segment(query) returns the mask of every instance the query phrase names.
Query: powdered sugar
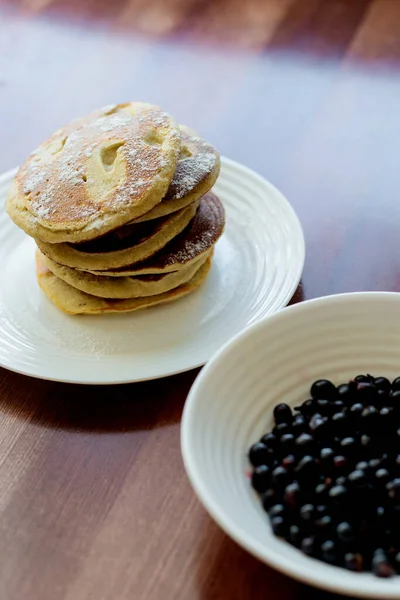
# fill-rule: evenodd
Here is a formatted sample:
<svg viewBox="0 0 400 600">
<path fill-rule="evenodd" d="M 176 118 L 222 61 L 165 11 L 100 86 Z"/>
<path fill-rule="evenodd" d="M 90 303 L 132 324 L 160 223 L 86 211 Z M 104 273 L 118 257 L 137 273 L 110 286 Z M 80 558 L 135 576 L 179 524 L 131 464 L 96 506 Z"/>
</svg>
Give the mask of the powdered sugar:
<svg viewBox="0 0 400 600">
<path fill-rule="evenodd" d="M 195 240 L 191 240 L 175 253 L 174 260 L 169 263 L 178 262 L 183 264 L 188 261 L 192 260 L 201 254 L 206 251 L 213 245 L 215 236 L 215 232 L 211 230 L 203 230 L 202 236 Z"/>
<path fill-rule="evenodd" d="M 91 123 L 91 127 L 96 129 L 101 132 L 108 132 L 121 127 L 125 127 L 133 122 L 133 116 L 126 113 L 121 112 L 119 113 L 115 113 L 108 115 L 103 116 Z"/>
<path fill-rule="evenodd" d="M 133 198 L 137 197 L 144 189 L 148 182 L 142 179 L 138 179 L 138 180 L 127 182 L 118 189 L 116 195 L 116 202 L 120 204 L 124 204 L 129 202 Z"/>
<path fill-rule="evenodd" d="M 60 182 L 69 186 L 74 186 L 82 184 L 84 173 L 84 169 L 80 168 L 75 170 L 73 169 L 68 165 L 64 165 L 59 174 L 59 180 Z"/>
<path fill-rule="evenodd" d="M 155 257 L 148 259 L 149 266 L 155 264 L 161 267 L 167 267 L 178 263 L 184 264 L 194 259 L 211 248 L 216 242 L 222 233 L 225 220 L 223 206 L 215 195 L 209 192 L 202 199 L 199 207 L 195 216 L 187 228 Z"/>
<path fill-rule="evenodd" d="M 211 152 L 207 153 L 200 153 L 193 157 L 187 158 L 179 161 L 178 165 L 171 184 L 171 191 L 174 198 L 179 199 L 183 198 L 186 195 L 209 175 L 215 166 L 217 158 L 215 152 Z"/>
<path fill-rule="evenodd" d="M 39 198 L 35 198 L 33 202 L 34 208 L 37 215 L 40 219 L 45 219 L 54 214 L 55 210 L 54 206 L 52 204 L 52 195 L 47 193 L 42 193 Z"/>
<path fill-rule="evenodd" d="M 159 148 L 154 147 L 147 144 L 140 139 L 127 141 L 122 150 L 124 156 L 127 162 L 127 165 L 132 174 L 136 174 L 136 178 L 128 177 L 117 189 L 115 201 L 120 204 L 125 204 L 130 202 L 134 198 L 143 194 L 145 189 L 149 187 L 160 172 L 167 165 L 167 161 L 160 153 Z"/>
<path fill-rule="evenodd" d="M 46 202 L 42 200 L 42 203 L 36 207 L 36 212 L 38 217 L 44 219 L 48 217 L 54 213 L 54 208 L 50 204 L 46 204 Z"/>
<path fill-rule="evenodd" d="M 152 117 L 152 120 L 154 124 L 160 127 L 163 127 L 167 125 L 168 121 L 166 113 L 162 112 L 158 112 L 160 113 L 154 113 Z"/>
<path fill-rule="evenodd" d="M 46 173 L 44 169 L 41 168 L 41 166 L 34 164 L 28 172 L 28 173 L 24 180 L 23 185 L 23 189 L 24 193 L 28 194 L 32 192 L 39 186 L 43 183 L 46 177 Z"/>
<path fill-rule="evenodd" d="M 84 150 L 84 156 L 88 158 L 92 157 L 94 148 L 94 146 L 90 146 Z"/>
</svg>

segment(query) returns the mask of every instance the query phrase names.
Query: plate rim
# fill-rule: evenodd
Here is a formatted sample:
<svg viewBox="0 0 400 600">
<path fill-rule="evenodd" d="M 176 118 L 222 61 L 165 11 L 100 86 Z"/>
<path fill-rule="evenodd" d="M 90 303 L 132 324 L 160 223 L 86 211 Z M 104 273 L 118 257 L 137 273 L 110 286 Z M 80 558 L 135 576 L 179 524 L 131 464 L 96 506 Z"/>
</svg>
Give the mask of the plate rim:
<svg viewBox="0 0 400 600">
<path fill-rule="evenodd" d="M 272 193 L 279 199 L 280 205 L 284 207 L 286 215 L 290 215 L 291 229 L 296 231 L 296 245 L 298 251 L 296 255 L 296 267 L 293 271 L 292 280 L 285 293 L 280 300 L 278 307 L 270 314 L 274 314 L 287 306 L 294 294 L 300 282 L 304 267 L 306 255 L 306 246 L 304 232 L 298 215 L 287 198 L 276 186 L 263 176 L 246 165 L 221 155 L 221 163 L 231 167 L 240 172 L 245 176 L 253 179 L 268 187 Z M 138 376 L 113 379 L 109 378 L 103 381 L 95 381 L 91 379 L 82 379 L 70 377 L 54 377 L 39 373 L 34 373 L 6 364 L 0 358 L 0 367 L 15 373 L 36 379 L 80 385 L 120 385 L 132 383 L 150 381 L 173 376 L 200 368 L 210 361 L 220 348 L 206 359 L 175 369 L 156 370 L 154 374 L 149 373 L 142 377 Z M 18 171 L 18 166 L 0 174 L 0 186 L 13 178 Z M 232 338 L 258 323 L 261 318 L 257 318 L 255 322 L 248 325 L 242 330 L 227 340 L 221 347 L 230 342 Z M 269 315 L 263 315 L 262 319 Z"/>
</svg>

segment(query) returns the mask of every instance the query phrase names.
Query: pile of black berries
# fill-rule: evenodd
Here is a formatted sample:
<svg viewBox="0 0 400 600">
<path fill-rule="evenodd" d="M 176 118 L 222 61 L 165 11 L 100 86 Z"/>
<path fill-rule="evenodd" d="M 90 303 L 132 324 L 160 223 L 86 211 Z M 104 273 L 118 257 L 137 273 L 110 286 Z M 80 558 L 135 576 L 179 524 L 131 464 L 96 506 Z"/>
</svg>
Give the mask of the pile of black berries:
<svg viewBox="0 0 400 600">
<path fill-rule="evenodd" d="M 400 572 L 400 377 L 391 382 L 385 378 L 360 375 L 347 384 L 336 386 L 328 380 L 317 380 L 311 387 L 311 397 L 293 411 L 287 404 L 278 404 L 274 410 L 275 427 L 250 448 L 249 459 L 253 467 L 251 479 L 252 486 L 259 494 L 264 508 L 268 513 L 273 532 L 312 557 L 355 571 L 372 571 L 380 577 L 388 577 Z"/>
</svg>

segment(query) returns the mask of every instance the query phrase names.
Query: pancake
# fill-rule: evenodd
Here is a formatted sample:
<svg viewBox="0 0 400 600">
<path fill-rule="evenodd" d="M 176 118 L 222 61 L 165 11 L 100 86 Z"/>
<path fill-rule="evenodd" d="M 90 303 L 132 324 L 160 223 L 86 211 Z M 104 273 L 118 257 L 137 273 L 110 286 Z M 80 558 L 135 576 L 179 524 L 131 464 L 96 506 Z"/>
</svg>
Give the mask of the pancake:
<svg viewBox="0 0 400 600">
<path fill-rule="evenodd" d="M 94 314 L 130 312 L 168 302 L 176 300 L 196 290 L 204 281 L 211 267 L 211 258 L 207 259 L 203 266 L 198 270 L 190 281 L 170 291 L 149 297 L 120 300 L 113 300 L 95 297 L 78 290 L 56 277 L 43 263 L 39 251 L 36 258 L 38 283 L 45 294 L 57 307 L 69 314 Z"/>
<path fill-rule="evenodd" d="M 141 103 L 126 103 L 102 109 L 75 121 L 59 130 L 36 150 L 20 168 L 8 196 L 7 209 L 13 221 L 28 234 L 43 241 L 54 243 L 86 241 L 100 236 L 146 214 L 156 206 L 166 194 L 177 166 L 181 145 L 179 127 L 173 119 L 157 107 Z"/>
<path fill-rule="evenodd" d="M 195 216 L 183 232 L 176 237 L 159 252 L 147 260 L 114 270 L 98 271 L 90 271 L 91 273 L 110 277 L 133 276 L 149 274 L 158 274 L 176 271 L 197 260 L 211 249 L 222 234 L 225 223 L 225 217 L 223 205 L 214 193 L 208 192 L 201 200 Z"/>
<path fill-rule="evenodd" d="M 173 289 L 185 283 L 191 279 L 211 254 L 213 250 L 209 250 L 205 255 L 200 257 L 194 262 L 176 271 L 160 275 L 145 275 L 138 277 L 111 277 L 99 276 L 60 265 L 41 254 L 41 259 L 49 270 L 60 279 L 77 289 L 94 296 L 111 299 L 117 299 L 134 298 L 157 295 Z"/>
<path fill-rule="evenodd" d="M 89 271 L 114 269 L 141 261 L 156 253 L 175 237 L 184 230 L 196 213 L 199 204 L 198 200 L 185 208 L 166 217 L 151 221 L 127 226 L 90 242 L 75 244 L 64 243 L 60 244 L 52 244 L 36 240 L 39 249 L 52 260 L 62 265 Z"/>
<path fill-rule="evenodd" d="M 178 163 L 170 185 L 162 201 L 152 210 L 133 222 L 140 222 L 161 217 L 176 211 L 188 205 L 202 196 L 212 188 L 219 174 L 220 168 L 220 156 L 213 146 L 191 132 L 186 126 L 180 126 L 181 134 L 181 149 Z"/>
</svg>

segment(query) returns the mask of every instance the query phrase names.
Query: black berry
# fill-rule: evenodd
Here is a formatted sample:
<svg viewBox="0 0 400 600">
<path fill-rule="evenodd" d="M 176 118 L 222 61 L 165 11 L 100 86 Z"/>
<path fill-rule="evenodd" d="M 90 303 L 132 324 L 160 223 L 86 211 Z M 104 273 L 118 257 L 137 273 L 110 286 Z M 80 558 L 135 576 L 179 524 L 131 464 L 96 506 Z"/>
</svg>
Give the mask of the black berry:
<svg viewBox="0 0 400 600">
<path fill-rule="evenodd" d="M 336 531 L 338 537 L 340 541 L 347 543 L 353 541 L 355 537 L 354 531 L 352 526 L 347 522 L 341 522 L 337 527 Z"/>
<path fill-rule="evenodd" d="M 253 472 L 252 477 L 252 485 L 255 490 L 260 493 L 265 492 L 269 485 L 271 480 L 271 471 L 269 467 L 265 465 L 261 465 L 256 467 Z"/>
<path fill-rule="evenodd" d="M 290 423 L 292 420 L 292 412 L 290 407 L 286 404 L 282 403 L 283 404 L 278 404 L 274 409 L 274 417 L 275 421 L 277 424 L 282 423 Z"/>
<path fill-rule="evenodd" d="M 262 465 L 271 465 L 273 461 L 273 458 L 271 454 L 269 454 L 268 448 L 263 442 L 258 442 L 251 447 L 249 453 L 249 459 L 252 465 L 255 467 Z"/>
<path fill-rule="evenodd" d="M 272 505 L 268 510 L 268 513 L 270 517 L 279 516 L 283 516 L 283 515 L 285 512 L 285 508 L 283 504 L 274 504 L 276 505 Z"/>
<path fill-rule="evenodd" d="M 363 559 L 362 554 L 349 552 L 345 554 L 344 559 L 344 566 L 349 570 L 356 572 L 361 572 L 363 569 Z"/>
<path fill-rule="evenodd" d="M 327 562 L 331 563 L 335 562 L 338 556 L 338 549 L 334 541 L 332 540 L 326 540 L 321 546 L 321 551 L 323 559 Z"/>
<path fill-rule="evenodd" d="M 319 380 L 314 382 L 310 390 L 311 396 L 315 399 L 323 399 L 332 400 L 337 398 L 337 392 L 336 388 L 332 382 L 328 380 Z"/>
<path fill-rule="evenodd" d="M 378 390 L 381 390 L 387 394 L 391 391 L 391 384 L 389 380 L 387 378 L 383 377 L 377 377 L 375 378 L 374 379 L 374 384 Z"/>
<path fill-rule="evenodd" d="M 273 488 L 268 488 L 261 496 L 262 503 L 264 510 L 268 511 L 271 507 L 279 501 L 279 498 L 277 493 L 275 489 Z"/>
<path fill-rule="evenodd" d="M 273 530 L 274 534 L 280 537 L 283 536 L 286 531 L 286 525 L 284 520 L 282 516 L 275 516 L 271 518 L 271 526 Z"/>
<path fill-rule="evenodd" d="M 393 568 L 390 564 L 385 553 L 383 551 L 379 551 L 374 554 L 372 561 L 372 569 L 375 574 L 379 577 L 386 578 L 393 576 L 395 572 Z"/>
<path fill-rule="evenodd" d="M 287 483 L 288 483 L 289 475 L 288 471 L 285 467 L 281 466 L 275 468 L 272 472 L 272 480 L 275 485 L 279 488 L 284 488 Z"/>
</svg>

